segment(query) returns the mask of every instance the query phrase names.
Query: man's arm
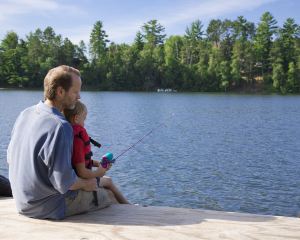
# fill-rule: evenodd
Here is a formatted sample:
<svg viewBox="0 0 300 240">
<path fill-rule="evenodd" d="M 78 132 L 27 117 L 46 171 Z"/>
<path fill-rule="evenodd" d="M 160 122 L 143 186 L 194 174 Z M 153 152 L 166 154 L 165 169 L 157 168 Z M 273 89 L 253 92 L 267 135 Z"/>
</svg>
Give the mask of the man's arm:
<svg viewBox="0 0 300 240">
<path fill-rule="evenodd" d="M 97 188 L 97 183 L 96 178 L 88 179 L 77 178 L 77 180 L 73 183 L 69 189 L 70 190 L 78 190 L 80 189 L 86 191 L 95 191 Z"/>
</svg>

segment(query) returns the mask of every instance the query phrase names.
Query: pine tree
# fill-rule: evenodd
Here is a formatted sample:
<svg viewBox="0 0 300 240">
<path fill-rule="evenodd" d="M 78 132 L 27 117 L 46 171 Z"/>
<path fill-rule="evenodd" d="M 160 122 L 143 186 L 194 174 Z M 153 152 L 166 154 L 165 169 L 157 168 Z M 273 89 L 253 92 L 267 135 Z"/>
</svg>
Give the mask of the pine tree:
<svg viewBox="0 0 300 240">
<path fill-rule="evenodd" d="M 260 73 L 261 77 L 265 80 L 269 75 L 271 72 L 271 58 L 270 54 L 271 50 L 273 37 L 277 30 L 277 22 L 271 14 L 270 12 L 265 12 L 262 16 L 259 25 L 258 24 L 256 35 L 254 41 L 254 45 L 256 50 L 257 60 L 257 67 L 261 68 L 260 69 Z"/>
<path fill-rule="evenodd" d="M 94 25 L 92 31 L 90 35 L 90 54 L 93 61 L 97 61 L 106 57 L 107 48 L 107 44 L 109 41 L 107 38 L 108 36 L 103 28 L 103 25 L 101 21 L 97 21 Z"/>
</svg>

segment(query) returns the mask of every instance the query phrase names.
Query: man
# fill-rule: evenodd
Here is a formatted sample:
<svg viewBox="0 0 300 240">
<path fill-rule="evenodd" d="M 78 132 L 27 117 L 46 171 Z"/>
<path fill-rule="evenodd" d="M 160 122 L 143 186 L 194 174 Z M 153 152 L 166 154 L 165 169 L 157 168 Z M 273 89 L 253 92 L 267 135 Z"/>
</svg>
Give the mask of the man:
<svg viewBox="0 0 300 240">
<path fill-rule="evenodd" d="M 73 137 L 72 128 L 61 112 L 65 109 L 70 109 L 74 108 L 76 101 L 80 98 L 81 82 L 80 73 L 77 69 L 63 65 L 49 70 L 44 80 L 44 95 L 45 101 L 28 108 L 21 112 L 17 119 L 13 129 L 10 143 L 7 152 L 7 159 L 9 166 L 9 179 L 11 183 L 12 191 L 16 204 L 17 209 L 21 214 L 31 217 L 45 219 L 62 219 L 67 216 L 76 214 L 99 208 L 103 208 L 110 205 L 112 201 L 115 202 L 111 195 L 102 188 L 97 188 L 95 179 L 84 180 L 77 177 L 71 165 L 71 160 Z M 98 198 L 99 203 L 95 204 L 92 192 L 97 190 Z"/>
</svg>

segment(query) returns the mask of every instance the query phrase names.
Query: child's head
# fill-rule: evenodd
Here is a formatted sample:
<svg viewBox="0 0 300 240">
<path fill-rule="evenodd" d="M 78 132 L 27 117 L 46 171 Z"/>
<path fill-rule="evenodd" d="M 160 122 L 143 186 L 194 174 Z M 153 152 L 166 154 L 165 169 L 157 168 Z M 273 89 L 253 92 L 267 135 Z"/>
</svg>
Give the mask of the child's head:
<svg viewBox="0 0 300 240">
<path fill-rule="evenodd" d="M 87 109 L 85 105 L 80 101 L 78 100 L 75 105 L 74 109 L 65 109 L 64 112 L 63 112 L 66 118 L 72 125 L 77 124 L 84 126 L 84 122 L 86 118 L 87 114 Z"/>
</svg>

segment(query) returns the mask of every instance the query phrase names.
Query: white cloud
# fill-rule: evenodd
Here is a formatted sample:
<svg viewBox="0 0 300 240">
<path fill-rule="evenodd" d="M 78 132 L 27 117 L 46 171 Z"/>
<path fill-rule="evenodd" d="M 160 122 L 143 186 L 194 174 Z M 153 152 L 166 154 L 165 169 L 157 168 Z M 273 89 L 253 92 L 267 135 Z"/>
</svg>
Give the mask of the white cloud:
<svg viewBox="0 0 300 240">
<path fill-rule="evenodd" d="M 141 27 L 143 23 L 143 21 L 133 21 L 135 22 L 127 23 L 117 24 L 114 26 L 108 26 L 107 34 L 108 34 L 110 40 L 115 42 L 118 43 L 125 41 L 125 39 L 131 42 L 133 42 L 133 39 L 137 31 L 140 30 Z"/>
<path fill-rule="evenodd" d="M 52 19 L 54 20 L 59 15 L 72 18 L 74 16 L 79 17 L 79 16 L 83 17 L 88 14 L 81 8 L 72 4 L 68 5 L 62 3 L 57 0 L 0 0 L 0 41 L 8 31 L 16 31 L 22 38 L 31 31 L 34 31 L 36 28 L 44 26 L 51 26 L 56 25 L 55 21 L 46 23 L 44 22 L 46 18 Z M 41 20 L 40 22 L 33 22 L 29 19 L 33 16 L 39 16 Z M 60 32 L 54 29 L 56 33 L 61 34 L 65 37 L 73 38 L 72 35 L 65 35 L 65 33 L 69 31 Z M 76 39 L 76 33 L 74 30 L 74 39 Z"/>
<path fill-rule="evenodd" d="M 1 15 L 0 20 L 3 21 L 9 20 L 12 17 L 20 14 L 24 14 L 38 11 L 53 10 L 51 11 L 58 9 L 58 4 L 52 1 L 48 0 L 44 1 L 38 0 L 31 0 L 27 1 L 23 0 L 15 0 L 11 1 L 3 2 L 0 3 Z"/>
<path fill-rule="evenodd" d="M 156 19 L 167 29 L 178 24 L 183 23 L 190 22 L 198 19 L 202 20 L 206 20 L 224 16 L 224 15 L 234 13 L 238 15 L 243 11 L 250 11 L 259 7 L 265 4 L 273 2 L 279 0 L 209 0 L 205 1 L 199 1 L 199 3 L 192 2 L 190 5 L 177 6 L 177 9 L 170 7 L 166 9 L 163 17 L 155 16 L 145 20 L 137 19 L 133 20 L 129 22 L 118 24 L 108 26 L 109 31 L 106 32 L 109 34 L 109 39 L 116 42 L 133 41 L 134 36 L 144 23 L 151 19 Z"/>
<path fill-rule="evenodd" d="M 83 25 L 81 26 L 77 26 L 74 28 L 55 28 L 55 32 L 58 34 L 61 34 L 64 38 L 68 38 L 69 39 L 75 44 L 77 44 L 82 40 L 86 43 L 88 43 L 90 34 L 92 30 L 92 26 L 89 26 Z"/>
<path fill-rule="evenodd" d="M 124 42 L 132 42 L 136 33 L 144 23 L 151 19 L 157 19 L 167 29 L 176 28 L 176 25 L 187 24 L 197 19 L 199 19 L 203 21 L 231 14 L 242 15 L 244 11 L 250 11 L 263 5 L 279 0 L 208 0 L 202 1 L 184 1 L 179 5 L 169 6 L 156 12 L 154 11 L 145 12 L 143 16 L 137 13 L 132 13 L 130 19 L 125 14 L 119 18 L 109 19 L 104 19 L 104 30 L 107 32 L 109 40 L 119 43 Z M 77 43 L 83 39 L 87 44 L 93 26 L 88 23 L 84 21 L 79 21 L 90 17 L 85 7 L 78 4 L 72 3 L 68 4 L 64 1 L 54 0 L 0 0 L 0 34 L 11 29 L 23 34 L 32 30 L 38 26 L 43 26 L 46 24 L 37 24 L 33 23 L 25 26 L 19 21 L 26 16 L 40 16 L 44 22 L 52 18 L 52 22 L 45 25 L 54 26 L 55 32 L 69 38 L 72 42 Z M 57 23 L 55 20 L 58 16 L 62 16 L 66 17 L 73 22 L 73 26 L 67 27 L 69 25 L 62 22 Z"/>
<path fill-rule="evenodd" d="M 109 40 L 118 43 L 128 42 L 132 42 L 135 35 L 138 30 L 139 30 L 143 23 L 141 20 L 139 24 L 138 22 L 124 23 L 117 22 L 115 23 L 105 24 L 103 28 L 105 30 Z M 76 28 L 55 28 L 55 31 L 63 35 L 63 37 L 68 37 L 73 43 L 78 44 L 80 40 L 82 40 L 86 43 L 90 42 L 89 41 L 89 38 L 93 27 L 92 25 L 84 25 L 80 26 L 76 26 Z"/>
<path fill-rule="evenodd" d="M 79 8 L 75 6 L 71 5 L 62 4 L 54 0 L 13 0 L 9 1 L 1 1 L 0 4 L 1 13 L 0 16 L 0 24 L 8 23 L 11 19 L 12 18 L 16 17 L 16 15 L 23 14 L 39 13 L 52 12 L 66 12 L 66 11 L 73 14 L 77 13 L 78 14 L 83 14 L 84 12 Z"/>
<path fill-rule="evenodd" d="M 197 19 L 212 19 L 226 14 L 235 13 L 239 14 L 242 11 L 249 11 L 271 2 L 278 1 L 276 0 L 219 0 L 212 0 L 208 1 L 202 2 L 198 4 L 193 3 L 191 6 L 187 6 L 178 13 L 170 15 L 166 17 L 161 18 L 160 21 L 165 27 L 172 25 L 188 20 L 193 21 Z"/>
<path fill-rule="evenodd" d="M 224 16 L 224 15 L 232 13 L 237 13 L 237 17 L 242 11 L 250 11 L 263 5 L 278 0 L 209 0 L 204 1 L 199 1 L 199 3 L 192 2 L 190 5 L 174 6 L 166 9 L 162 18 L 154 14 L 148 19 L 140 19 L 140 16 L 129 21 L 123 22 L 117 20 L 113 22 L 105 22 L 104 29 L 107 33 L 110 40 L 118 43 L 125 42 L 132 42 L 137 31 L 140 30 L 142 25 L 150 19 L 156 19 L 167 29 L 177 24 L 184 23 L 198 19 L 203 20 L 211 19 Z M 87 27 L 77 28 L 76 26 L 76 31 L 68 32 L 67 36 L 70 36 L 70 39 L 76 43 L 80 40 L 89 41 L 89 37 L 92 27 Z"/>
</svg>

